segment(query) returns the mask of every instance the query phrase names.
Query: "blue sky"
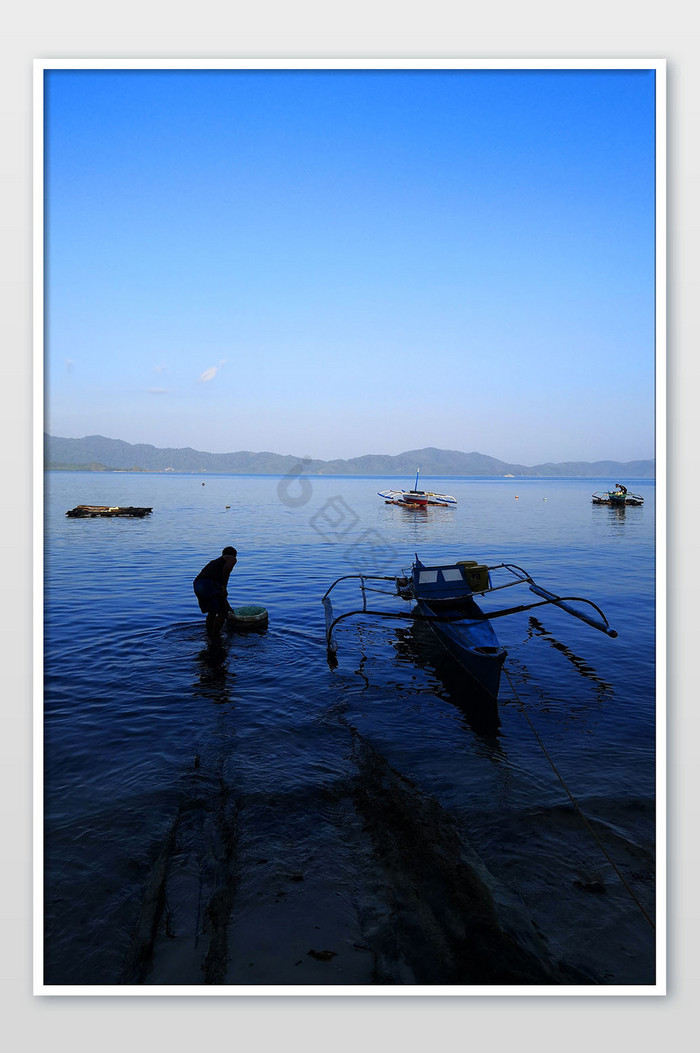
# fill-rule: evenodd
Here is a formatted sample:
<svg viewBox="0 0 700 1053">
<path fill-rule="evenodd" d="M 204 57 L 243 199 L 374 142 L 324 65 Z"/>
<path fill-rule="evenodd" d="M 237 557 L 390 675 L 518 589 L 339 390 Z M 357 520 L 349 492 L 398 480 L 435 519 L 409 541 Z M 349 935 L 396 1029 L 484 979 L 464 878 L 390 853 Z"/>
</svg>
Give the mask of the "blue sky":
<svg viewBox="0 0 700 1053">
<path fill-rule="evenodd" d="M 431 447 L 486 453 L 511 462 L 648 458 L 654 456 L 654 73 L 628 70 L 52 70 L 45 72 L 46 430 L 61 437 L 100 434 L 130 442 L 213 451 L 264 450 L 326 459 Z"/>
</svg>

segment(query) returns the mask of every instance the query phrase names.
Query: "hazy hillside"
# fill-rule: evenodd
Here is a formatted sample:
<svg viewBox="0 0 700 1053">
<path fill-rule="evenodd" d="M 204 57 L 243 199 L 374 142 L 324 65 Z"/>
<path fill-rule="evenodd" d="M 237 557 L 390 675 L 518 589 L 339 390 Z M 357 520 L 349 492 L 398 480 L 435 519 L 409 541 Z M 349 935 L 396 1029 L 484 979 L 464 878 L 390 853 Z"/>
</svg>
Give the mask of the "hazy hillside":
<svg viewBox="0 0 700 1053">
<path fill-rule="evenodd" d="M 145 444 L 133 444 L 100 436 L 90 436 L 78 439 L 55 437 L 45 435 L 45 465 L 48 470 L 73 469 L 96 471 L 120 470 L 191 473 L 262 474 L 283 475 L 298 466 L 302 460 L 300 456 L 244 451 L 222 454 L 209 453 L 187 448 L 159 448 Z M 623 463 L 614 461 L 548 463 L 531 466 L 507 463 L 477 452 L 466 453 L 428 447 L 393 455 L 370 454 L 345 460 L 307 460 L 303 462 L 306 474 L 377 475 L 412 480 L 419 467 L 424 478 L 443 476 L 490 476 L 494 475 L 596 477 L 618 475 L 622 478 L 654 478 L 654 463 L 651 459 Z"/>
</svg>

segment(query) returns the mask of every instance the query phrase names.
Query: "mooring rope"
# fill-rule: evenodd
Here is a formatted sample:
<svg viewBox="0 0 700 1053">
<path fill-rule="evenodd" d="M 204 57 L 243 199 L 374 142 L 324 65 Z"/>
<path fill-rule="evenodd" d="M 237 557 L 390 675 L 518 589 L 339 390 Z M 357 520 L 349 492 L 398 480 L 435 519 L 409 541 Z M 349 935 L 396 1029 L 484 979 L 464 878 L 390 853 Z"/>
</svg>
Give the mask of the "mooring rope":
<svg viewBox="0 0 700 1053">
<path fill-rule="evenodd" d="M 655 924 L 603 844 L 600 838 L 572 794 L 548 752 L 528 713 L 524 703 L 518 693 L 507 669 L 504 666 L 504 671 L 519 707 L 526 719 L 537 742 L 574 808 L 596 843 L 648 923 L 655 931 Z"/>
</svg>

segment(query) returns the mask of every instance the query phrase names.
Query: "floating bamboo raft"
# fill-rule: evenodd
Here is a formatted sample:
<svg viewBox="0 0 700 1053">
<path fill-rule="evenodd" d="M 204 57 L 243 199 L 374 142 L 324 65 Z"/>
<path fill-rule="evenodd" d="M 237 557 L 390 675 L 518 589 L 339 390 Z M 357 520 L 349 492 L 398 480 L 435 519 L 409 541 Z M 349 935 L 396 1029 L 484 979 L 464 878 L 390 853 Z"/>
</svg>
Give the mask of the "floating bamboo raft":
<svg viewBox="0 0 700 1053">
<path fill-rule="evenodd" d="M 101 506 L 79 505 L 65 513 L 67 517 L 76 518 L 117 517 L 136 517 L 141 518 L 152 513 L 152 508 L 125 506 Z"/>
</svg>

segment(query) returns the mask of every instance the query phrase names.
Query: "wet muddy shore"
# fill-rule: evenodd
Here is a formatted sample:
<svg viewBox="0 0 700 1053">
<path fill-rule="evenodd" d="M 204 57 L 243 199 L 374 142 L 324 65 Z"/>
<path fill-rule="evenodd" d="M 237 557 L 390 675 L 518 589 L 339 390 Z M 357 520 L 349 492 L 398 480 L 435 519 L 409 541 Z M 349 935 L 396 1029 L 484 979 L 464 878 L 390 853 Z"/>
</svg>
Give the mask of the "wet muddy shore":
<svg viewBox="0 0 700 1053">
<path fill-rule="evenodd" d="M 556 955 L 517 894 L 491 874 L 452 815 L 396 771 L 366 742 L 354 734 L 347 779 L 328 787 L 316 802 L 301 794 L 294 809 L 286 796 L 283 811 L 272 795 L 235 795 L 222 772 L 208 772 L 199 756 L 184 778 L 179 809 L 153 860 L 120 981 L 128 985 L 592 985 L 606 982 L 606 977 Z"/>
</svg>

